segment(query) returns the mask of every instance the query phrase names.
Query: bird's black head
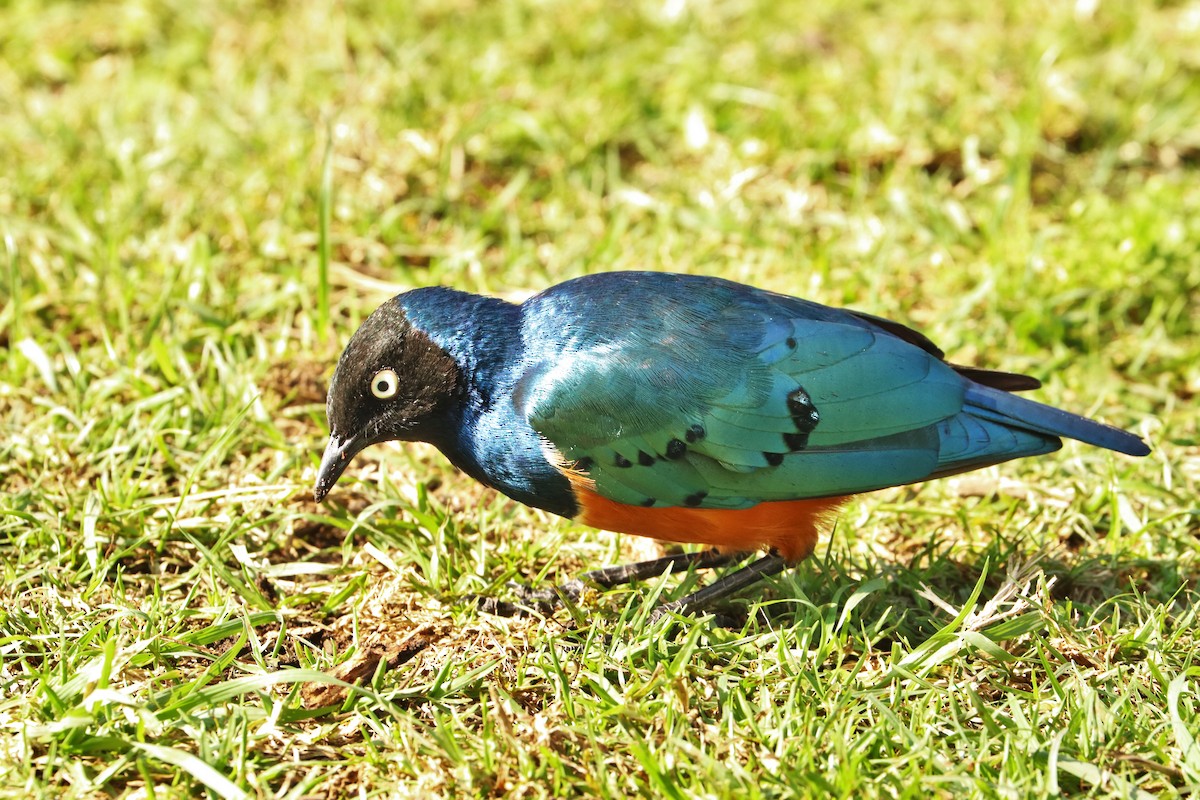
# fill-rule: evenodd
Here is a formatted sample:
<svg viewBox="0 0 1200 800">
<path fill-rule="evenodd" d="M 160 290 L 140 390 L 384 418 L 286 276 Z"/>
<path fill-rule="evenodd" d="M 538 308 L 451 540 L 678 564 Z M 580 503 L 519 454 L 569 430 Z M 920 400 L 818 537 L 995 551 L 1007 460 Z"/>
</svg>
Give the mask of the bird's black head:
<svg viewBox="0 0 1200 800">
<path fill-rule="evenodd" d="M 351 338 L 337 365 L 328 391 L 327 412 L 331 435 L 320 465 L 315 486 L 315 495 L 318 503 L 327 495 L 355 454 L 373 444 L 391 440 L 419 440 L 429 435 L 430 426 L 456 399 L 462 388 L 462 373 L 453 358 L 408 320 L 398 298 L 393 298 L 374 311 Z"/>
</svg>

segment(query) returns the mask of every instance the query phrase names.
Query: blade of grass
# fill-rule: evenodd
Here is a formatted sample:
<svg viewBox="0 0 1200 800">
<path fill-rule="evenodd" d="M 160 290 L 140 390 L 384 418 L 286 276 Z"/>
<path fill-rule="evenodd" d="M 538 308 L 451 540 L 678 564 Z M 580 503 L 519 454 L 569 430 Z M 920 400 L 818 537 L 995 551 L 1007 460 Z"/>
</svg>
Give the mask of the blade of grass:
<svg viewBox="0 0 1200 800">
<path fill-rule="evenodd" d="M 316 326 L 319 338 L 324 341 L 333 334 L 330 328 L 330 295 L 329 274 L 331 259 L 330 229 L 333 198 L 333 125 L 331 121 L 326 127 L 325 145 L 322 160 L 319 196 L 319 209 L 317 289 L 317 321 Z"/>
</svg>

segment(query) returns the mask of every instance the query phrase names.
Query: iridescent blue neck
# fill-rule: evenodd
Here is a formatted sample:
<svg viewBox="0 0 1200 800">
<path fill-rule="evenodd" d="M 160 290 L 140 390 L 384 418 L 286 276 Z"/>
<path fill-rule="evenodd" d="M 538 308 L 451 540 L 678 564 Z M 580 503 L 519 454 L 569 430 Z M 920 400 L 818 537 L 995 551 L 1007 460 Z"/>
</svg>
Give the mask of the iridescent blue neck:
<svg viewBox="0 0 1200 800">
<path fill-rule="evenodd" d="M 429 440 L 457 466 L 472 477 L 525 504 L 571 518 L 578 510 L 568 482 L 544 457 L 541 437 L 516 410 L 511 394 L 525 367 L 521 308 L 505 301 L 440 287 L 417 289 L 400 297 L 407 318 L 456 361 L 464 377 L 465 391 L 461 400 L 430 433 Z"/>
</svg>

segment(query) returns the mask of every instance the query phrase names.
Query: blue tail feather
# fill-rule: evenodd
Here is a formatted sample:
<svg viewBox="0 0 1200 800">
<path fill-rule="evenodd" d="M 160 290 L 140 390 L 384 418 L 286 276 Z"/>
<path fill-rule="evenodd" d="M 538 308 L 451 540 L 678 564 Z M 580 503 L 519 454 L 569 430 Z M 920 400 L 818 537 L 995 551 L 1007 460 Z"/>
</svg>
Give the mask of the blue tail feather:
<svg viewBox="0 0 1200 800">
<path fill-rule="evenodd" d="M 1056 437 L 1065 437 L 1132 456 L 1146 456 L 1151 450 L 1142 440 L 1132 433 L 996 389 L 973 383 L 968 385 L 964 397 L 965 411 L 978 418 L 991 420 L 1009 427 Z"/>
</svg>

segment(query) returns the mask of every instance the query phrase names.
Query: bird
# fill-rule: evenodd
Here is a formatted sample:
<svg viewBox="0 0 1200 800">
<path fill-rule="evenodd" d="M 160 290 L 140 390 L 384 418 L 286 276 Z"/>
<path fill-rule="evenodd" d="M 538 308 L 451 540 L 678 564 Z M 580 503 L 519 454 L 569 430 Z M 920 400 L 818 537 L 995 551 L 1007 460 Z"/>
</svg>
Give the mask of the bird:
<svg viewBox="0 0 1200 800">
<path fill-rule="evenodd" d="M 654 615 L 695 612 L 807 557 L 851 495 L 929 480 L 1058 450 L 1064 437 L 1132 456 L 1146 456 L 1151 449 L 1132 433 L 1016 395 L 1042 385 L 1031 376 L 953 364 L 928 337 L 903 324 L 860 311 L 837 308 L 715 277 L 644 271 L 595 273 L 556 284 L 519 304 L 440 286 L 414 288 L 383 302 L 351 336 L 335 367 L 326 399 L 330 436 L 316 473 L 315 498 L 323 501 L 355 455 L 371 445 L 393 440 L 430 442 L 465 474 L 516 501 L 596 528 L 703 546 L 702 550 L 588 572 L 555 591 L 526 589 L 524 600 L 543 605 L 565 592 L 575 597 L 589 584 L 611 586 L 689 566 L 705 568 L 741 562 L 765 551 L 759 559 L 690 595 L 659 606 Z"/>
</svg>

